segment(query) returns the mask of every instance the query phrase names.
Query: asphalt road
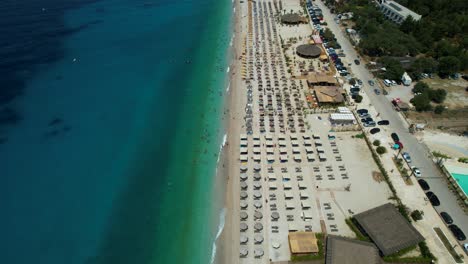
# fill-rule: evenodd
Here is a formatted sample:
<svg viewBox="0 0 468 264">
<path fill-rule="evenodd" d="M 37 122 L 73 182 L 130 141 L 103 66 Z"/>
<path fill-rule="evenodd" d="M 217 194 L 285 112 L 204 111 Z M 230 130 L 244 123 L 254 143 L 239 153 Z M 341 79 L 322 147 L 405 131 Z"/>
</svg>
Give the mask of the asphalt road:
<svg viewBox="0 0 468 264">
<path fill-rule="evenodd" d="M 367 70 L 363 64 L 357 66 L 353 61 L 359 57 L 356 51 L 334 20 L 334 15 L 330 13 L 328 8 L 320 1 L 313 2 L 318 5 L 323 11 L 324 19 L 335 36 L 343 51 L 346 55 L 347 60 L 352 62 L 351 69 L 355 76 L 364 82 L 364 91 L 379 114 L 380 119 L 385 119 L 390 121 L 391 131 L 397 133 L 404 146 L 404 150 L 410 154 L 412 159 L 411 165 L 418 167 L 421 170 L 422 176 L 429 184 L 432 192 L 436 194 L 441 202 L 440 206 L 435 207 L 436 211 L 449 213 L 452 217 L 454 221 L 463 231 L 468 237 L 468 217 L 458 204 L 456 197 L 449 189 L 444 177 L 440 172 L 430 157 L 430 153 L 428 148 L 417 140 L 413 135 L 409 133 L 408 125 L 393 108 L 392 103 L 382 94 L 377 96 L 373 90 L 378 86 L 371 87 L 367 82 L 375 77 Z"/>
</svg>

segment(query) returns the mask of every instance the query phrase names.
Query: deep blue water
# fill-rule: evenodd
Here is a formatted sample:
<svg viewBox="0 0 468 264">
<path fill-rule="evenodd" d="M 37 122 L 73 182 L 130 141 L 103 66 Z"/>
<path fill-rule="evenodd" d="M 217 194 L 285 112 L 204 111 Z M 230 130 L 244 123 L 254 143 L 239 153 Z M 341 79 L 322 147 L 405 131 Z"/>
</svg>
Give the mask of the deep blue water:
<svg viewBox="0 0 468 264">
<path fill-rule="evenodd" d="M 212 128 L 201 131 L 199 126 L 211 118 L 216 118 L 217 106 L 212 107 L 213 116 L 205 116 L 208 98 L 224 88 L 215 86 L 219 78 L 193 69 L 203 53 L 224 45 L 229 39 L 229 32 L 219 35 L 219 23 L 206 18 L 208 14 L 215 14 L 219 0 L 154 1 L 134 0 L 31 0 L 17 1 L 5 0 L 0 3 L 0 175 L 1 179 L 0 263 L 159 263 L 173 253 L 176 242 L 168 240 L 171 235 L 161 232 L 161 225 L 176 229 L 183 224 L 180 219 L 170 223 L 160 223 L 176 214 L 162 204 L 168 192 L 177 192 L 171 185 L 189 184 L 209 186 L 209 177 L 204 176 L 208 183 L 202 182 L 187 170 L 177 171 L 170 167 L 179 156 L 179 166 L 199 170 L 202 163 L 211 164 L 213 147 L 192 141 L 203 133 L 203 140 L 214 142 L 220 137 Z M 206 233 L 199 243 L 206 246 L 212 232 L 208 226 L 194 227 L 185 223 L 178 231 L 194 233 L 193 228 L 199 228 Z M 197 208 L 190 201 L 191 190 L 185 190 L 177 209 Z M 211 252 L 211 248 L 200 248 L 191 263 L 202 263 Z M 218 53 L 214 61 L 206 60 L 206 69 L 223 67 L 223 60 Z M 189 251 L 191 245 L 180 234 L 178 243 Z M 203 149 L 209 158 L 192 162 Z M 174 142 L 182 143 L 185 139 L 193 143 L 175 149 Z M 208 43 L 201 36 L 212 36 Z M 189 112 L 194 116 L 186 121 Z M 215 74 L 223 76 L 222 69 Z M 200 220 L 205 216 L 192 216 Z"/>
</svg>

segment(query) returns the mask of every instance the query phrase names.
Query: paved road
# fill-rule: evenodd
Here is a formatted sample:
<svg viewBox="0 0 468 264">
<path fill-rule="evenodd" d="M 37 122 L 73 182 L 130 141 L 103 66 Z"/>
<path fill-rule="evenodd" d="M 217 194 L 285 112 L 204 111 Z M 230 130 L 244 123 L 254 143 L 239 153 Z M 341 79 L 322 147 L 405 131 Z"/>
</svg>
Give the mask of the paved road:
<svg viewBox="0 0 468 264">
<path fill-rule="evenodd" d="M 373 90 L 375 88 L 368 85 L 367 81 L 374 78 L 372 74 L 362 65 L 357 65 L 352 63 L 351 69 L 355 76 L 364 82 L 364 90 L 375 108 L 380 115 L 380 119 L 386 119 L 390 121 L 391 130 L 399 135 L 400 139 L 404 145 L 405 149 L 411 156 L 413 165 L 420 168 L 423 177 L 429 184 L 431 189 L 439 198 L 441 205 L 435 208 L 439 212 L 445 211 L 451 215 L 455 222 L 464 232 L 468 237 L 468 215 L 464 213 L 458 204 L 455 196 L 448 188 L 445 179 L 431 159 L 429 155 L 429 150 L 425 145 L 420 143 L 408 130 L 408 124 L 402 118 L 399 113 L 394 110 L 389 100 L 384 95 L 376 95 Z M 342 47 L 348 61 L 352 62 L 359 56 L 354 48 L 334 20 L 334 16 L 330 13 L 328 8 L 320 1 L 314 1 L 323 10 L 324 19 Z"/>
</svg>

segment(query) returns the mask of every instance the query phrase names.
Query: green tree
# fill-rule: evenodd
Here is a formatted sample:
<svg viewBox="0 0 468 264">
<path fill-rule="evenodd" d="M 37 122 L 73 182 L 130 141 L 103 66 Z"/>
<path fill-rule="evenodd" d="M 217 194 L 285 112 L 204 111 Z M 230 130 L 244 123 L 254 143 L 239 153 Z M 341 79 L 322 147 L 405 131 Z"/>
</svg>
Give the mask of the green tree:
<svg viewBox="0 0 468 264">
<path fill-rule="evenodd" d="M 355 99 L 356 104 L 357 103 L 361 103 L 363 99 L 364 98 L 360 95 L 357 95 Z"/>
<path fill-rule="evenodd" d="M 420 81 L 421 82 L 416 83 L 416 84 L 413 89 L 412 88 L 413 93 L 428 93 L 429 89 L 430 90 L 429 86 L 425 83 Z"/>
<path fill-rule="evenodd" d="M 381 142 L 378 140 L 374 140 L 373 143 L 374 146 L 380 146 Z"/>
<path fill-rule="evenodd" d="M 445 110 L 445 106 L 441 105 L 437 105 L 434 109 L 434 113 L 437 114 L 442 114 Z"/>
<path fill-rule="evenodd" d="M 426 111 L 431 110 L 430 100 L 429 97 L 428 93 L 422 93 L 424 94 L 420 94 L 413 97 L 410 101 L 415 107 L 417 111 Z"/>
<path fill-rule="evenodd" d="M 439 68 L 438 66 L 439 74 L 442 76 L 447 76 L 451 74 L 456 73 L 460 68 L 460 61 L 456 58 L 458 57 L 451 56 L 447 56 L 439 59 Z"/>
<path fill-rule="evenodd" d="M 443 103 L 446 98 L 447 93 L 445 90 L 441 89 L 438 89 L 434 90 L 429 90 L 429 95 L 431 100 L 436 103 Z"/>
<path fill-rule="evenodd" d="M 413 79 L 419 79 L 421 74 L 424 73 L 432 73 L 436 72 L 437 68 L 437 61 L 434 59 L 430 57 L 420 57 L 422 58 L 417 58 L 411 65 L 408 71 L 411 75 Z"/>
<path fill-rule="evenodd" d="M 380 155 L 381 155 L 387 152 L 386 148 L 383 146 L 379 146 L 376 148 L 376 152 Z"/>
<path fill-rule="evenodd" d="M 400 80 L 404 72 L 404 70 L 399 61 L 389 57 L 382 57 L 379 61 L 385 66 L 386 70 L 387 71 L 383 74 L 385 78 L 393 80 Z"/>
</svg>

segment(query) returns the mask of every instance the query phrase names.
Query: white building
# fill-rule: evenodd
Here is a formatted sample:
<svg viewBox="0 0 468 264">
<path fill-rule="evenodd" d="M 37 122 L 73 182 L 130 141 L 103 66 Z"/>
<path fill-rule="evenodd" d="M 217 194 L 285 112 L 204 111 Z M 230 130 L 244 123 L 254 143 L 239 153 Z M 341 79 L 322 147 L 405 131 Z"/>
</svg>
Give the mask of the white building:
<svg viewBox="0 0 468 264">
<path fill-rule="evenodd" d="M 408 72 L 404 72 L 403 76 L 402 74 L 402 79 L 401 79 L 404 85 L 407 86 L 411 85 L 412 80 L 408 74 L 406 73 Z"/>
<path fill-rule="evenodd" d="M 412 16 L 413 20 L 417 21 L 421 19 L 421 15 L 420 15 L 392 0 L 378 0 L 378 4 L 379 4 L 381 10 L 387 19 L 388 19 L 398 24 L 401 24 L 408 16 Z"/>
</svg>

